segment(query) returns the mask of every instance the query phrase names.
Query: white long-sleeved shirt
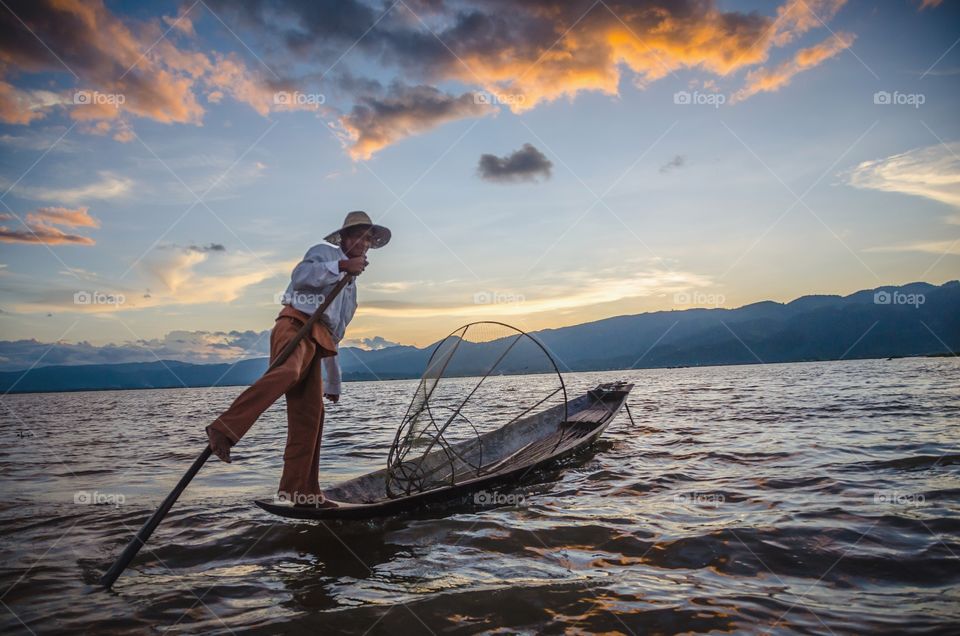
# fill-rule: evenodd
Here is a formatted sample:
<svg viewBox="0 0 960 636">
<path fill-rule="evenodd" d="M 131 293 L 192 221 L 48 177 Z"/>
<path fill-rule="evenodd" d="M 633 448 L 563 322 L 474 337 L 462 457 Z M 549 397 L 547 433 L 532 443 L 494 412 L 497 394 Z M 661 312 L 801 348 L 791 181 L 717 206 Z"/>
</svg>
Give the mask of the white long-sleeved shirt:
<svg viewBox="0 0 960 636">
<path fill-rule="evenodd" d="M 324 242 L 310 248 L 291 274 L 291 281 L 284 294 L 281 302 L 311 316 L 323 302 L 326 296 L 341 278 L 348 274 L 339 271 L 339 261 L 349 259 L 340 247 Z M 324 312 L 320 319 L 329 330 L 338 349 L 346 329 L 357 308 L 357 295 L 355 279 L 343 289 Z M 341 372 L 338 355 L 322 358 L 325 383 L 324 393 L 339 395 L 341 390 Z"/>
</svg>

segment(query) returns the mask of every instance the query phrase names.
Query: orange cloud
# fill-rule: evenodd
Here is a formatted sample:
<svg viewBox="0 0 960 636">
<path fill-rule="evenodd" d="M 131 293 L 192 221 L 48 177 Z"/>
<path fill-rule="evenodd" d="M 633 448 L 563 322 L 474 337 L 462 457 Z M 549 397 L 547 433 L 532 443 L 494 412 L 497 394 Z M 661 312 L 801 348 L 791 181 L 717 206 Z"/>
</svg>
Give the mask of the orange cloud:
<svg viewBox="0 0 960 636">
<path fill-rule="evenodd" d="M 790 0 L 778 9 L 776 19 L 773 25 L 773 34 L 770 41 L 776 46 L 783 46 L 791 42 L 803 33 L 822 26 L 833 17 L 846 2 L 846 0 Z"/>
<path fill-rule="evenodd" d="M 26 217 L 27 222 L 33 224 L 54 224 L 72 227 L 88 227 L 97 228 L 101 226 L 99 220 L 89 215 L 87 207 L 70 208 L 60 207 L 43 207 L 27 214 Z"/>
<path fill-rule="evenodd" d="M 765 58 L 767 46 L 754 46 L 763 36 L 767 24 L 761 17 L 724 13 L 710 6 L 703 12 L 675 15 L 665 11 L 625 11 L 614 6 L 608 10 L 603 4 L 595 6 L 587 16 L 559 41 L 544 41 L 540 47 L 524 50 L 507 47 L 492 53 L 485 50 L 460 55 L 463 63 L 452 64 L 447 68 L 448 75 L 465 82 L 477 83 L 496 97 L 496 101 L 519 113 L 530 110 L 542 102 L 565 97 L 573 98 L 582 91 L 597 91 L 611 95 L 618 94 L 623 69 L 631 71 L 636 75 L 636 83 L 642 86 L 684 68 L 701 68 L 720 75 L 726 75 L 746 65 L 757 63 Z"/>
<path fill-rule="evenodd" d="M 30 2 L 13 2 L 13 14 L 0 18 L 0 122 L 26 125 L 44 117 L 53 106 L 67 108 L 72 119 L 87 123 L 80 129 L 95 134 L 114 133 L 115 138 L 124 141 L 134 138 L 128 122 L 132 118 L 144 118 L 168 124 L 201 124 L 205 111 L 199 98 L 206 94 L 227 94 L 264 115 L 275 109 L 273 96 L 278 89 L 260 75 L 251 71 L 235 55 L 209 54 L 180 48 L 168 39 L 179 33 L 193 36 L 193 24 L 188 14 L 182 14 L 179 19 L 164 18 L 169 28 L 160 20 L 146 23 L 126 23 L 108 10 L 101 0 L 45 0 Z M 39 100 L 35 94 L 15 88 L 1 78 L 12 69 L 27 72 L 69 72 L 76 76 L 77 91 L 61 92 L 55 99 Z M 285 110 L 299 109 L 297 104 L 284 106 Z M 29 29 L 25 29 L 15 18 L 22 19 Z"/>
<path fill-rule="evenodd" d="M 302 110 L 332 113 L 322 96 L 282 100 L 277 96 L 292 90 L 293 81 L 267 78 L 251 69 L 235 54 L 189 50 L 182 42 L 196 43 L 194 20 L 207 8 L 242 32 L 245 39 L 259 38 L 272 53 L 279 45 L 287 66 L 330 72 L 347 49 L 386 70 L 392 64 L 413 88 L 391 88 L 385 96 L 379 81 L 353 77 L 341 68 L 330 84 L 351 102 L 335 117 L 353 159 L 365 159 L 386 146 L 456 118 L 481 116 L 505 106 L 518 114 L 563 97 L 573 99 L 585 90 L 617 96 L 624 76 L 641 88 L 678 71 L 696 70 L 721 78 L 752 68 L 736 100 L 785 87 L 796 73 L 814 67 L 851 44 L 853 36 L 845 33 L 798 53 L 788 62 L 765 69 L 772 52 L 827 24 L 847 0 L 784 0 L 771 15 L 721 9 L 715 0 L 607 0 L 588 7 L 558 0 L 487 0 L 467 8 L 439 3 L 398 3 L 385 10 L 371 0 L 341 0 L 335 3 L 305 3 L 293 0 L 252 3 L 209 0 L 146 23 L 119 19 L 99 0 L 8 0 L 30 31 L 0 11 L 0 83 L 7 72 L 69 71 L 77 75 L 78 86 L 106 96 L 77 105 L 69 94 L 52 101 L 6 84 L 0 84 L 0 120 L 28 125 L 56 106 L 67 106 L 84 131 L 131 140 L 130 118 L 142 117 L 169 124 L 202 124 L 206 106 L 230 97 L 264 116 L 280 111 Z M 467 92 L 458 96 L 443 94 L 434 87 L 450 80 L 483 90 L 492 99 L 472 104 Z M 434 26 L 428 28 L 415 11 L 423 12 Z M 48 43 L 59 61 L 37 39 Z"/>
<path fill-rule="evenodd" d="M 22 90 L 16 87 L 0 78 L 0 121 L 7 123 L 26 125 L 45 116 L 46 109 L 61 102 L 61 98 L 55 93 L 45 90 Z M 0 72 L 2 72 L 2 65 L 0 65 Z"/>
<path fill-rule="evenodd" d="M 810 30 L 822 27 L 844 4 L 846 0 L 790 0 L 780 7 L 775 18 L 720 10 L 711 2 L 701 2 L 681 8 L 654 0 L 643 2 L 611 2 L 597 4 L 583 16 L 562 3 L 533 3 L 542 9 L 526 9 L 533 14 L 499 21 L 491 16 L 485 29 L 503 29 L 506 34 L 487 38 L 457 38 L 465 25 L 458 25 L 438 34 L 455 55 L 442 51 L 445 61 L 432 73 L 440 79 L 454 79 L 478 85 L 496 97 L 493 101 L 520 113 L 562 97 L 573 98 L 582 91 L 595 91 L 617 96 L 624 69 L 634 73 L 634 82 L 641 87 L 683 69 L 700 69 L 722 77 L 768 60 L 772 48 L 784 46 Z M 411 55 L 422 55 L 422 45 L 410 50 Z"/>
<path fill-rule="evenodd" d="M 449 95 L 429 86 L 408 87 L 395 84 L 387 98 L 364 98 L 351 112 L 340 119 L 341 135 L 350 145 L 348 151 L 353 159 L 365 160 L 384 147 L 406 137 L 429 130 L 446 122 L 466 117 L 477 117 L 492 112 L 493 108 L 472 93 L 465 93 L 459 96 Z"/>
<path fill-rule="evenodd" d="M 14 230 L 4 225 L 0 227 L 0 242 L 13 243 L 65 244 L 94 245 L 95 241 L 89 237 L 68 233 L 55 226 L 99 228 L 99 220 L 89 215 L 87 207 L 70 208 L 58 207 L 43 207 L 27 214 L 21 223 L 25 228 L 21 230 Z M 0 214 L 0 221 L 9 221 L 17 219 L 13 214 Z"/>
<path fill-rule="evenodd" d="M 443 47 L 430 46 L 412 32 L 371 33 L 370 40 L 392 48 L 402 65 L 420 68 L 436 80 L 456 80 L 481 87 L 484 104 L 491 106 L 504 106 L 519 114 L 562 97 L 573 99 L 582 91 L 594 91 L 617 96 L 624 71 L 633 72 L 635 82 L 642 87 L 681 69 L 698 68 L 722 77 L 766 61 L 773 47 L 783 46 L 833 17 L 846 0 L 790 0 L 780 7 L 775 18 L 719 10 L 712 2 L 700 2 L 683 10 L 653 0 L 638 3 L 612 2 L 596 5 L 583 16 L 561 3 L 536 2 L 516 8 L 517 15 L 507 18 L 490 14 L 481 18 L 474 14 L 436 35 Z M 409 96 L 383 98 L 364 96 L 349 114 L 339 120 L 351 142 L 350 155 L 362 160 L 395 141 L 430 129 L 454 117 L 474 116 L 491 110 L 417 108 L 410 103 Z M 798 53 L 793 61 L 773 70 L 755 72 L 750 87 L 741 91 L 741 99 L 760 90 L 775 90 L 788 84 L 794 74 L 816 65 L 852 41 L 852 36 L 844 35 Z M 317 29 L 328 28 L 318 21 Z"/>
<path fill-rule="evenodd" d="M 773 92 L 789 84 L 793 77 L 803 71 L 814 67 L 851 46 L 855 38 L 851 33 L 837 33 L 821 43 L 798 51 L 792 59 L 772 68 L 761 68 L 748 73 L 746 79 L 746 85 L 732 97 L 731 102 L 735 103 L 761 92 Z"/>
</svg>

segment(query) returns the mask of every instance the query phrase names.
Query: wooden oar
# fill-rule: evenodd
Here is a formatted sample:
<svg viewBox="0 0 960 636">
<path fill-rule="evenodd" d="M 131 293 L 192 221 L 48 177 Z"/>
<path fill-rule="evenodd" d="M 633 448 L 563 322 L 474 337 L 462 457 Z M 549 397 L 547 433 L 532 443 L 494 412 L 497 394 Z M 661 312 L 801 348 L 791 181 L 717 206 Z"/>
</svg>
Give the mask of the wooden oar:
<svg viewBox="0 0 960 636">
<path fill-rule="evenodd" d="M 138 553 L 188 485 L 211 455 L 212 451 L 208 444 L 153 514 L 140 529 L 111 567 L 100 580 L 101 585 L 109 589 Z M 269 366 L 268 371 L 283 363 L 296 349 L 300 341 L 310 333 L 313 326 L 337 295 L 353 280 L 354 276 L 349 274 L 342 278 L 326 296 L 323 302 Z"/>
</svg>

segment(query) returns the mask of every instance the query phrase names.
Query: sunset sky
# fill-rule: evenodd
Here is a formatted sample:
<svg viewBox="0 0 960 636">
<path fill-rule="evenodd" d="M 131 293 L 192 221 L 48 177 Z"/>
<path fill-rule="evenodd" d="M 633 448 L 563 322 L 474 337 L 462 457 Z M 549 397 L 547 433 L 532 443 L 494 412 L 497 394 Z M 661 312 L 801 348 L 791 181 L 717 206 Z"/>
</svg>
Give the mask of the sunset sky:
<svg viewBox="0 0 960 636">
<path fill-rule="evenodd" d="M 694 0 L 547 2 L 417 0 L 237 3 L 220 0 L 172 2 L 4 1 L 0 22 L 0 369 L 43 364 L 168 359 L 210 362 L 262 355 L 290 271 L 310 246 L 339 226 L 346 212 L 361 208 L 394 232 L 391 244 L 370 254 L 371 265 L 360 279 L 360 309 L 346 336 L 356 345 L 431 344 L 465 322 L 489 317 L 528 330 L 568 325 L 617 315 L 700 306 L 734 307 L 761 300 L 787 301 L 809 293 L 839 294 L 920 280 L 940 284 L 960 275 L 960 3 L 939 0 L 749 2 Z"/>
</svg>

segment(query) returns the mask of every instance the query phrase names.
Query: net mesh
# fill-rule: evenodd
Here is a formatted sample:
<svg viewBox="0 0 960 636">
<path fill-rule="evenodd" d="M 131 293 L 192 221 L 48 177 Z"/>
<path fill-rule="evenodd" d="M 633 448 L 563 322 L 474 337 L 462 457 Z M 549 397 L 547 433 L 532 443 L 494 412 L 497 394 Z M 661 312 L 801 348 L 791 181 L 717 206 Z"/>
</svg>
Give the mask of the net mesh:
<svg viewBox="0 0 960 636">
<path fill-rule="evenodd" d="M 435 346 L 407 412 L 397 432 L 388 460 L 387 492 L 392 497 L 407 495 L 449 485 L 494 471 L 499 459 L 489 440 L 485 445 L 482 436 L 545 409 L 557 407 L 566 412 L 566 394 L 562 378 L 554 362 L 543 345 L 528 334 L 508 325 L 494 322 L 479 322 L 462 326 Z M 521 390 L 516 374 L 545 374 L 524 382 Z"/>
</svg>

